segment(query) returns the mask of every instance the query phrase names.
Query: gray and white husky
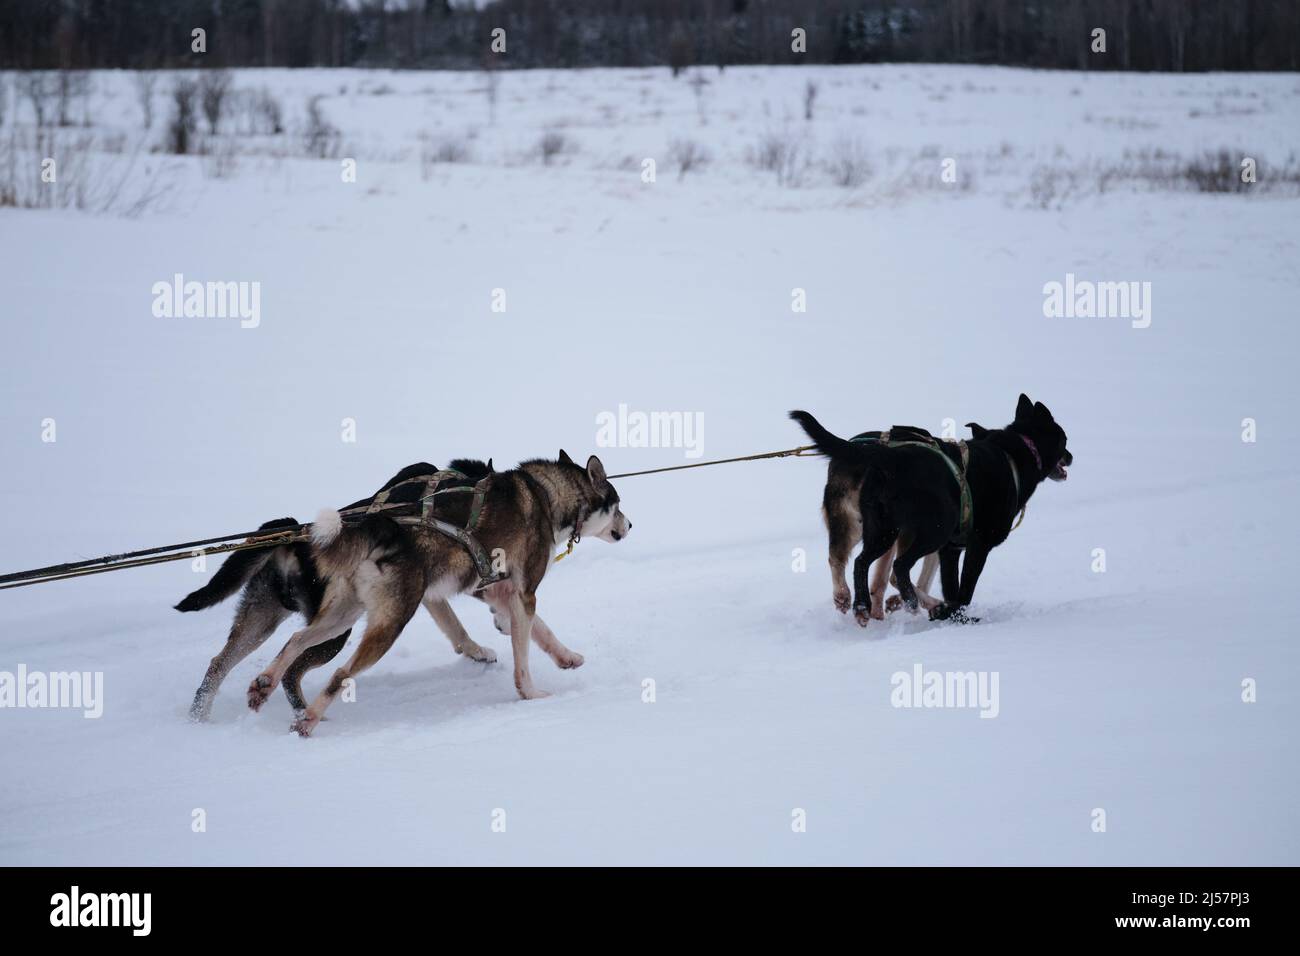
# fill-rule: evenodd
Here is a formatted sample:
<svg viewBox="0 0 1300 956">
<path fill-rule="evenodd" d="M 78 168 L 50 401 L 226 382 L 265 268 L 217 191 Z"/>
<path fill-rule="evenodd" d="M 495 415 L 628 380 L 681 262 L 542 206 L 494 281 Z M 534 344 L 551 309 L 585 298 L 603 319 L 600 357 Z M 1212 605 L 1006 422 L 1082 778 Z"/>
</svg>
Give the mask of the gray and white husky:
<svg viewBox="0 0 1300 956">
<path fill-rule="evenodd" d="M 265 549 L 233 552 L 204 586 L 189 594 L 175 606 L 178 611 L 189 612 L 209 608 L 239 592 L 241 598 L 224 647 L 211 660 L 190 706 L 191 720 L 207 721 L 218 689 L 233 668 L 260 647 L 285 619 L 298 612 L 309 622 L 321 606 L 326 585 L 316 565 L 310 544 L 304 541 Z M 283 690 L 296 714 L 302 715 L 307 706 L 301 690 L 301 680 L 308 671 L 331 661 L 345 645 L 350 634 L 350 627 L 299 656 L 282 679 Z M 496 662 L 496 653 L 472 640 L 446 600 L 425 605 L 440 631 L 449 639 L 456 653 L 484 663 Z M 383 493 L 408 480 L 438 472 L 436 465 L 421 462 L 404 467 L 378 490 Z M 492 464 L 473 459 L 455 459 L 448 467 L 464 474 L 469 482 L 476 482 L 492 472 Z M 268 532 L 299 527 L 292 517 L 265 522 L 258 530 Z M 348 505 L 348 509 L 370 504 L 373 496 Z"/>
<path fill-rule="evenodd" d="M 292 726 L 299 734 L 309 736 L 344 685 L 381 659 L 422 604 L 429 608 L 456 594 L 473 591 L 479 580 L 474 560 L 460 543 L 426 526 L 401 524 L 379 514 L 345 525 L 337 511 L 325 511 L 315 521 L 311 545 L 313 559 L 326 584 L 320 605 L 306 628 L 295 633 L 265 671 L 254 679 L 247 694 L 250 708 L 257 711 L 303 652 L 331 639 L 366 614 L 366 630 L 354 654 Z M 498 629 L 511 635 L 516 690 L 524 700 L 548 696 L 534 685 L 528 666 L 528 644 L 533 640 L 563 669 L 582 665 L 583 657 L 565 647 L 536 615 L 536 591 L 551 564 L 556 547 L 585 537 L 618 542 L 632 529 L 600 460 L 593 455 L 583 468 L 561 451 L 558 460 L 532 460 L 491 476 L 473 534 L 506 577 L 477 592 L 492 609 Z M 465 527 L 471 507 L 470 495 L 451 495 L 437 502 L 435 517 Z"/>
</svg>

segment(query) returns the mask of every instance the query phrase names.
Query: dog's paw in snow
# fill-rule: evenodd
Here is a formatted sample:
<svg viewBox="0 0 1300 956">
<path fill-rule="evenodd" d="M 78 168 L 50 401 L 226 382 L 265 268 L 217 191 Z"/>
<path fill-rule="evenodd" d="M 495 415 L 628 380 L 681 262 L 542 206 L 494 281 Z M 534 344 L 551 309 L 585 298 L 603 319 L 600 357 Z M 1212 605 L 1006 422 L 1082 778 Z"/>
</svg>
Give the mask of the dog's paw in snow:
<svg viewBox="0 0 1300 956">
<path fill-rule="evenodd" d="M 260 710 L 261 706 L 265 703 L 274 687 L 274 682 L 269 674 L 265 673 L 258 675 L 251 683 L 248 690 L 248 707 L 255 712 Z"/>
<path fill-rule="evenodd" d="M 497 656 L 494 650 L 482 646 L 475 643 L 472 643 L 457 651 L 474 661 L 484 663 L 495 663 L 497 660 Z"/>
<path fill-rule="evenodd" d="M 566 649 L 556 653 L 553 657 L 555 664 L 562 669 L 575 669 L 582 666 L 585 660 L 582 654 Z"/>
<path fill-rule="evenodd" d="M 950 621 L 961 624 L 978 623 L 979 619 L 968 614 L 964 607 L 952 605 L 942 602 L 930 610 L 929 616 L 931 621 Z"/>
</svg>

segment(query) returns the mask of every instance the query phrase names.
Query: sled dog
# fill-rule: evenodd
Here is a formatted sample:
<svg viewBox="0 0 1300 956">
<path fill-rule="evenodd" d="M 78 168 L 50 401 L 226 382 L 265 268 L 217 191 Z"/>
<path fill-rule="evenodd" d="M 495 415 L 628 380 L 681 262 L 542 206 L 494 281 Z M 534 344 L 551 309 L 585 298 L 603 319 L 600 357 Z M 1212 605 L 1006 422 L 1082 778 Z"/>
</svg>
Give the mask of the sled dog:
<svg viewBox="0 0 1300 956">
<path fill-rule="evenodd" d="M 473 589 L 480 582 L 473 558 L 459 542 L 426 525 L 399 524 L 379 514 L 354 523 L 343 524 L 338 513 L 326 511 L 314 522 L 311 546 L 316 566 L 326 583 L 320 604 L 307 627 L 293 635 L 267 669 L 252 681 L 248 693 L 249 708 L 258 710 L 302 653 L 352 626 L 364 612 L 368 621 L 359 647 L 292 726 L 301 735 L 308 737 L 345 684 L 381 659 L 422 603 L 427 606 Z M 547 696 L 534 685 L 528 666 L 529 641 L 534 640 L 562 668 L 580 666 L 582 657 L 565 647 L 536 615 L 537 590 L 552 561 L 555 546 L 593 537 L 616 543 L 632 529 L 600 460 L 593 455 L 583 468 L 561 451 L 558 460 L 530 460 L 509 471 L 492 473 L 473 531 L 475 538 L 507 575 L 479 592 L 492 609 L 499 629 L 509 628 L 513 652 L 515 687 L 524 700 Z M 468 495 L 451 495 L 436 502 L 435 517 L 463 528 L 471 523 Z"/>
<path fill-rule="evenodd" d="M 183 612 L 206 609 L 241 591 L 239 605 L 225 645 L 212 660 L 196 692 L 189 713 L 191 720 L 204 721 L 209 717 L 214 698 L 230 670 L 261 646 L 285 619 L 298 612 L 309 622 L 320 608 L 326 584 L 317 567 L 309 542 L 303 541 L 272 548 L 232 552 L 207 584 L 186 596 L 174 607 Z M 301 714 L 307 707 L 300 688 L 303 674 L 332 660 L 345 645 L 351 630 L 345 627 L 339 634 L 305 651 L 283 677 L 284 692 L 295 712 Z M 427 604 L 430 615 L 457 653 L 487 664 L 496 660 L 495 652 L 472 641 L 445 599 Z M 422 462 L 405 467 L 379 489 L 376 495 L 408 480 L 438 471 L 436 466 Z M 491 472 L 491 463 L 459 458 L 448 466 L 475 482 Z M 265 522 L 258 530 L 267 532 L 299 525 L 292 517 Z M 375 495 L 346 506 L 352 508 L 368 505 Z"/>
<path fill-rule="evenodd" d="M 963 619 L 990 551 L 1006 539 L 1013 521 L 1043 480 L 1063 481 L 1073 460 L 1065 433 L 1046 406 L 1020 394 L 1013 422 L 1004 429 L 984 429 L 974 425 L 961 481 L 954 479 L 956 450 L 942 443 L 937 448 L 849 441 L 830 433 L 807 411 L 791 412 L 823 455 L 847 467 L 864 466 L 866 476 L 859 495 L 863 548 L 854 565 L 855 606 L 870 607 L 868 574 L 871 563 L 894 547 L 893 573 L 903 603 L 914 612 L 921 601 L 911 577 L 911 569 L 923 556 L 938 550 L 943 601 L 929 610 L 931 619 Z M 964 517 L 963 489 L 968 490 L 969 518 Z M 965 557 L 958 574 L 959 555 L 964 547 Z"/>
</svg>

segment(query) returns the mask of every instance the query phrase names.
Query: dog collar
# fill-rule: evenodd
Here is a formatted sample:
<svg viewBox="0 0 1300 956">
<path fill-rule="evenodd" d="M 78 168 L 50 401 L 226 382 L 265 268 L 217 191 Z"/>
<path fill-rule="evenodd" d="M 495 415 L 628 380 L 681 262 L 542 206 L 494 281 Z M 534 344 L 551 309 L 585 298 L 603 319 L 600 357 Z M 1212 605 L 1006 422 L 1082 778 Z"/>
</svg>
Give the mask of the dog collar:
<svg viewBox="0 0 1300 956">
<path fill-rule="evenodd" d="M 1034 442 L 1028 437 L 1021 433 L 1017 433 L 1027 447 L 1031 452 L 1033 456 L 1040 474 L 1043 472 L 1043 467 L 1041 457 Z"/>
</svg>

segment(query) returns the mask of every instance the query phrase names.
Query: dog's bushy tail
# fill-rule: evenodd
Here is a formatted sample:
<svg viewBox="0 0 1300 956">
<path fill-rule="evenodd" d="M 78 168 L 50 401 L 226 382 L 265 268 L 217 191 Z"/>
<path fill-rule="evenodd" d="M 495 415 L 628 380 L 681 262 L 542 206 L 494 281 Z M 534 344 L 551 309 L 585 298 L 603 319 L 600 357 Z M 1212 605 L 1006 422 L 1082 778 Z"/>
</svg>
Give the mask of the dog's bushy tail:
<svg viewBox="0 0 1300 956">
<path fill-rule="evenodd" d="M 808 412 L 801 410 L 794 410 L 789 413 L 789 417 L 799 423 L 820 453 L 832 459 L 858 464 L 876 463 L 887 450 L 884 446 L 876 442 L 850 442 L 829 432 Z"/>
<path fill-rule="evenodd" d="M 237 592 L 261 568 L 274 552 L 274 548 L 235 551 L 225 560 L 207 584 L 189 594 L 173 607 L 182 612 L 196 611 L 214 606 Z M 284 518 L 263 523 L 258 531 L 267 531 L 297 526 L 298 522 L 293 518 Z"/>
</svg>

